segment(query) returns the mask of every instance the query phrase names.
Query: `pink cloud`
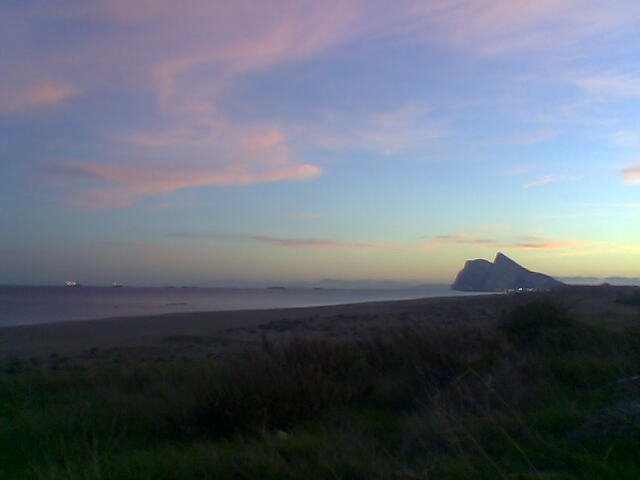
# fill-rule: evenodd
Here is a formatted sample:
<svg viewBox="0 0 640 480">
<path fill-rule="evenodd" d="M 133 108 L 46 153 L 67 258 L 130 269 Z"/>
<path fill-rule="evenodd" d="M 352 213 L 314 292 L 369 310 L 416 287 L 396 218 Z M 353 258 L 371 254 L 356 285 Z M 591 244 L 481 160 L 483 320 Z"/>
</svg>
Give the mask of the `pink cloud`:
<svg viewBox="0 0 640 480">
<path fill-rule="evenodd" d="M 118 35 L 98 34 L 84 37 L 65 48 L 42 48 L 35 51 L 18 51 L 7 59 L 16 65 L 13 84 L 20 85 L 37 73 L 30 65 L 38 65 L 38 70 L 52 72 L 90 90 L 100 86 L 113 86 L 115 82 L 154 91 L 161 106 L 184 106 L 188 100 L 211 98 L 218 94 L 238 76 L 284 63 L 305 59 L 327 50 L 353 41 L 384 37 L 392 37 L 416 43 L 438 43 L 484 55 L 499 55 L 537 48 L 558 48 L 607 31 L 619 32 L 631 24 L 640 7 L 634 0 L 624 0 L 614 9 L 598 2 L 584 2 L 580 0 L 514 0 L 507 2 L 500 0 L 398 0 L 391 9 L 383 2 L 364 2 L 360 0 L 328 0 L 321 2 L 298 0 L 281 0 L 277 2 L 236 2 L 184 0 L 177 9 L 174 1 L 164 0 L 129 1 L 119 0 L 84 2 L 74 0 L 63 2 L 20 3 L 8 9 L 8 18 L 17 33 L 25 37 L 40 21 L 60 18 L 96 22 L 116 27 Z M 205 81 L 195 73 L 207 72 Z"/>
<path fill-rule="evenodd" d="M 469 234 L 448 234 L 446 235 L 440 235 L 435 238 L 439 241 L 445 244 L 452 245 L 475 245 L 479 246 L 484 245 L 496 246 L 500 243 L 497 240 L 489 238 L 484 238 Z"/>
<path fill-rule="evenodd" d="M 118 2 L 66 11 L 67 15 L 107 19 L 113 22 L 136 25 L 136 41 L 124 45 L 117 62 L 121 67 L 136 60 L 126 74 L 155 93 L 166 127 L 127 132 L 110 136 L 114 140 L 136 148 L 136 153 L 129 156 L 146 159 L 152 156 L 174 156 L 173 164 L 184 158 L 214 158 L 215 165 L 207 168 L 185 165 L 188 171 L 197 172 L 194 179 L 175 172 L 165 166 L 155 167 L 156 160 L 139 160 L 126 166 L 81 164 L 106 178 L 127 177 L 136 181 L 118 182 L 126 187 L 87 190 L 94 202 L 120 206 L 130 204 L 133 198 L 158 194 L 199 184 L 216 185 L 236 185 L 310 177 L 319 174 L 319 167 L 297 163 L 288 142 L 287 127 L 275 125 L 250 125 L 231 121 L 219 112 L 216 103 L 233 78 L 280 63 L 306 58 L 341 42 L 354 31 L 346 26 L 353 18 L 355 3 L 336 0 L 321 4 L 285 0 L 275 9 L 270 5 L 259 2 L 249 8 L 223 2 L 186 1 L 177 11 L 175 5 L 162 1 L 154 2 L 142 8 L 129 2 Z M 88 64 L 96 57 L 107 63 L 118 42 L 111 39 L 109 44 L 93 46 L 98 51 L 105 49 L 107 53 L 87 59 Z M 156 174 L 138 179 L 134 172 L 158 169 L 170 172 L 170 179 Z M 148 150 L 140 154 L 139 149 Z"/>
<path fill-rule="evenodd" d="M 515 250 L 562 250 L 579 248 L 591 245 L 590 243 L 573 241 L 556 241 L 538 240 L 540 241 L 524 242 L 500 245 L 498 246 L 505 248 L 509 248 Z"/>
<path fill-rule="evenodd" d="M 131 206 L 136 199 L 173 192 L 181 189 L 208 186 L 232 186 L 281 181 L 306 179 L 319 175 L 321 171 L 318 167 L 306 164 L 273 166 L 260 170 L 252 169 L 246 166 L 234 165 L 208 167 L 204 166 L 164 166 L 150 167 L 146 165 L 106 165 L 86 163 L 60 163 L 54 169 L 54 173 L 73 179 L 96 181 L 99 185 L 81 189 L 81 204 L 89 208 L 118 208 Z"/>
<path fill-rule="evenodd" d="M 386 246 L 380 243 L 352 241 L 333 238 L 312 237 L 306 238 L 283 237 L 255 234 L 235 234 L 213 233 L 175 233 L 168 235 L 173 238 L 211 240 L 234 241 L 252 241 L 284 248 L 315 248 L 319 249 L 330 248 L 367 249 L 383 248 Z"/>
<path fill-rule="evenodd" d="M 470 234 L 462 234 L 453 234 L 439 235 L 433 240 L 423 245 L 420 249 L 430 249 L 448 246 L 467 246 L 488 247 L 498 249 L 525 250 L 567 250 L 580 248 L 595 245 L 591 242 L 556 240 L 527 236 L 503 239 L 497 238 L 485 238 Z"/>
<path fill-rule="evenodd" d="M 419 250 L 426 251 L 435 249 L 440 247 L 442 245 L 438 242 L 434 241 L 430 241 L 422 244 L 419 246 Z"/>
<path fill-rule="evenodd" d="M 165 108 L 179 108 L 184 105 L 186 98 L 194 95 L 217 94 L 227 86 L 235 77 L 283 63 L 304 59 L 354 38 L 356 32 L 353 23 L 358 13 L 358 2 L 333 0 L 321 3 L 285 0 L 280 2 L 277 9 L 266 3 L 258 2 L 249 9 L 229 3 L 192 4 L 193 9 L 184 15 L 182 24 L 185 28 L 182 42 L 191 38 L 194 32 L 210 30 L 209 42 L 190 42 L 182 49 L 151 63 L 149 67 L 157 89 L 159 104 Z M 212 73 L 205 83 L 194 83 L 190 77 L 191 72 L 208 67 Z M 175 12 L 162 19 L 175 27 Z"/>
<path fill-rule="evenodd" d="M 29 87 L 23 88 L 9 86 L 5 85 L 0 91 L 0 113 L 12 113 L 26 111 L 51 106 L 59 103 L 72 97 L 76 92 L 74 88 L 66 84 L 48 83 L 40 83 Z"/>
<path fill-rule="evenodd" d="M 539 49 L 557 49 L 573 45 L 585 38 L 616 28 L 621 30 L 632 25 L 634 16 L 631 12 L 640 13 L 639 5 L 632 1 L 625 1 L 614 10 L 603 4 L 573 0 L 541 0 L 534 2 L 526 0 L 512 0 L 508 2 L 501 0 L 436 0 L 428 2 L 412 2 L 413 21 L 407 21 L 402 28 L 426 39 L 469 51 L 481 56 L 494 56 Z"/>
<path fill-rule="evenodd" d="M 30 38 L 36 25 L 62 18 L 95 22 L 105 27 L 89 35 L 79 35 L 63 45 L 46 45 L 27 40 L 7 51 L 6 59 L 13 67 L 3 80 L 3 85 L 27 85 L 43 71 L 60 83 L 46 83 L 7 94 L 0 88 L 0 112 L 14 112 L 57 104 L 73 96 L 76 91 L 91 92 L 101 90 L 139 93 L 155 99 L 155 110 L 148 115 L 164 128 L 142 126 L 139 130 L 106 134 L 125 143 L 118 146 L 118 157 L 137 158 L 135 162 L 108 165 L 92 163 L 66 164 L 67 173 L 74 166 L 77 175 L 92 176 L 108 185 L 101 187 L 79 187 L 84 199 L 92 198 L 96 204 L 127 205 L 138 198 L 201 185 L 233 185 L 311 177 L 320 173 L 317 166 L 297 163 L 289 141 L 298 125 L 246 125 L 225 117 L 218 105 L 238 79 L 287 63 L 305 60 L 351 42 L 390 37 L 419 44 L 440 44 L 482 55 L 501 55 L 536 48 L 556 48 L 605 31 L 620 31 L 633 16 L 635 2 L 625 2 L 626 8 L 614 9 L 576 0 L 505 1 L 499 0 L 398 0 L 391 9 L 385 3 L 352 0 L 253 2 L 229 2 L 206 0 L 184 0 L 177 9 L 175 2 L 165 0 L 70 1 L 64 2 L 18 2 L 7 9 L 7 17 L 17 39 Z M 303 141 L 338 148 L 367 148 L 383 154 L 395 154 L 447 135 L 447 131 L 429 117 L 429 110 L 409 103 L 389 112 L 380 112 L 357 122 L 362 127 L 343 131 L 322 126 L 301 126 L 311 133 Z M 210 165 L 184 163 L 184 158 L 216 158 Z M 180 171 L 166 165 L 181 165 Z"/>
<path fill-rule="evenodd" d="M 230 120 L 220 113 L 216 103 L 236 77 L 279 64 L 306 58 L 343 42 L 356 33 L 350 26 L 359 2 L 335 0 L 320 3 L 283 0 L 275 8 L 270 2 L 238 3 L 195 0 L 182 2 L 179 8 L 165 0 L 134 2 L 116 0 L 112 2 L 70 2 L 62 4 L 18 5 L 10 10 L 18 32 L 32 23 L 57 18 L 96 21 L 117 26 L 118 35 L 95 34 L 62 48 L 37 48 L 28 54 L 8 59 L 17 66 L 3 82 L 18 85 L 37 74 L 33 66 L 60 78 L 69 78 L 88 92 L 101 88 L 152 91 L 160 108 L 149 117 L 162 121 L 164 128 L 141 128 L 137 131 L 107 134 L 112 141 L 119 142 L 118 155 L 137 159 L 126 163 L 68 162 L 58 166 L 58 180 L 63 172 L 75 184 L 90 177 L 101 182 L 104 186 L 68 185 L 68 190 L 81 194 L 81 202 L 89 201 L 96 206 L 127 206 L 138 198 L 200 185 L 242 185 L 313 177 L 319 174 L 319 167 L 296 161 L 287 140 L 286 127 L 274 125 L 249 125 Z M 70 89 L 40 87 L 23 95 L 10 95 L 5 110 L 56 103 L 69 96 Z M 184 157 L 199 160 L 185 162 Z M 127 146 L 134 150 L 122 153 Z"/>
<path fill-rule="evenodd" d="M 111 166 L 95 164 L 61 164 L 62 171 L 87 178 L 94 179 L 113 184 L 130 185 L 140 194 L 165 193 L 188 187 L 210 185 L 241 185 L 250 183 L 275 181 L 290 178 L 303 178 L 319 174 L 319 169 L 311 165 L 303 165 L 263 172 L 251 172 L 231 166 L 227 169 L 215 169 L 210 171 L 205 169 L 188 171 L 188 169 L 168 167 L 151 169 L 143 168 L 135 168 L 131 166 Z"/>
<path fill-rule="evenodd" d="M 523 184 L 523 188 L 527 189 L 536 187 L 540 187 L 546 185 L 560 181 L 567 182 L 573 182 L 580 181 L 584 178 L 583 175 L 561 175 L 549 174 L 529 181 Z"/>
<path fill-rule="evenodd" d="M 628 185 L 640 185 L 640 163 L 636 164 L 621 170 L 621 174 L 623 178 L 623 182 Z"/>
<path fill-rule="evenodd" d="M 32 23 L 59 18 L 102 22 L 118 29 L 119 35 L 93 35 L 61 49 L 18 52 L 9 60 L 17 66 L 12 84 L 20 85 L 37 73 L 29 65 L 38 64 L 40 71 L 55 72 L 58 77 L 91 89 L 118 83 L 154 91 L 161 106 L 174 109 L 199 104 L 205 99 L 212 101 L 237 77 L 280 64 L 309 58 L 334 47 L 357 40 L 385 37 L 394 37 L 420 43 L 440 43 L 455 48 L 462 48 L 484 55 L 497 55 L 534 48 L 557 48 L 606 31 L 619 31 L 631 22 L 633 12 L 640 11 L 636 2 L 623 0 L 624 8 L 611 9 L 594 2 L 585 3 L 578 0 L 503 1 L 499 0 L 398 0 L 392 10 L 383 4 L 358 0 L 329 0 L 321 2 L 298 0 L 282 0 L 275 2 L 235 2 L 184 0 L 177 9 L 174 2 L 163 0 L 133 2 L 115 0 L 90 2 L 74 1 L 13 6 L 8 13 L 16 30 L 26 36 Z M 25 53 L 30 54 L 28 63 L 23 60 Z"/>
<path fill-rule="evenodd" d="M 71 185 L 78 184 L 82 202 L 86 202 L 91 208 L 132 206 L 136 199 L 169 193 L 181 189 L 205 186 L 236 186 L 260 183 L 311 178 L 320 174 L 319 166 L 297 162 L 281 128 L 276 125 L 238 125 L 214 118 L 188 124 L 168 131 L 150 132 L 137 132 L 122 139 L 128 144 L 142 149 L 140 160 L 116 163 L 76 162 L 58 162 L 52 172 L 67 179 Z M 99 181 L 100 185 L 86 186 L 81 184 L 83 180 Z M 189 155 L 193 160 L 172 160 L 177 156 Z"/>
</svg>

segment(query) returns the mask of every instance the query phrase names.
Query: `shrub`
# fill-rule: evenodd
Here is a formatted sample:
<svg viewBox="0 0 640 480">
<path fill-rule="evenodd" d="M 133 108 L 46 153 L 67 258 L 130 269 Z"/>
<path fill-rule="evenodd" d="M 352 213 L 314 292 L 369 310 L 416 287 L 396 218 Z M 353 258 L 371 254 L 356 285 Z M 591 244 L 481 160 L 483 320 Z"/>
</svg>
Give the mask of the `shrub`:
<svg viewBox="0 0 640 480">
<path fill-rule="evenodd" d="M 566 310 L 559 305 L 549 300 L 536 300 L 515 309 L 498 327 L 507 337 L 511 343 L 519 349 L 525 351 L 538 351 L 555 353 L 591 347 L 590 337 L 587 326 L 579 326 L 576 321 L 569 317 Z"/>
<path fill-rule="evenodd" d="M 640 288 L 636 288 L 631 291 L 625 294 L 619 296 L 616 300 L 619 304 L 630 305 L 640 306 Z"/>
<path fill-rule="evenodd" d="M 327 410 L 349 404 L 356 398 L 361 398 L 366 389 L 367 379 L 362 368 L 358 350 L 351 348 L 347 345 L 313 340 L 295 340 L 289 344 L 276 346 L 265 342 L 263 352 L 249 354 L 233 368 L 210 384 L 203 386 L 200 401 L 195 410 L 196 421 L 204 432 L 215 435 L 228 435 L 249 430 L 286 429 L 303 420 L 315 417 Z"/>
</svg>

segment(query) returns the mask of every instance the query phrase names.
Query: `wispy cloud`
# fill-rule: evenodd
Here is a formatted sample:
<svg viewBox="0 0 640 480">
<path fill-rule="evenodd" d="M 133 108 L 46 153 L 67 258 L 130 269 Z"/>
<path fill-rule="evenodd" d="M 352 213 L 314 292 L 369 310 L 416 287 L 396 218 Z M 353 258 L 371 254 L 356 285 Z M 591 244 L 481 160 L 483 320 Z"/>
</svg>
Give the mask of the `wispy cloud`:
<svg viewBox="0 0 640 480">
<path fill-rule="evenodd" d="M 621 170 L 620 174 L 622 174 L 623 182 L 628 185 L 640 185 L 640 162 L 631 166 Z"/>
<path fill-rule="evenodd" d="M 495 249 L 516 250 L 568 250 L 593 245 L 593 243 L 568 240 L 562 240 L 550 239 L 533 236 L 519 236 L 508 238 L 491 238 L 483 237 L 473 234 L 458 233 L 454 234 L 445 234 L 434 237 L 428 242 L 423 245 L 428 245 L 430 249 L 448 246 L 467 246 L 490 247 Z"/>
<path fill-rule="evenodd" d="M 202 233 L 189 233 L 180 232 L 168 234 L 173 238 L 207 240 L 234 241 L 251 241 L 286 248 L 317 248 L 321 249 L 328 248 L 365 249 L 384 248 L 382 244 L 370 242 L 350 241 L 341 239 L 316 237 L 300 238 L 271 236 L 269 235 L 247 234 Z"/>
<path fill-rule="evenodd" d="M 509 2 L 498 0 L 439 0 L 428 2 L 414 2 L 413 9 L 414 21 L 406 23 L 405 29 L 415 28 L 415 34 L 459 48 L 468 50 L 482 56 L 496 56 L 517 52 L 564 48 L 573 46 L 582 40 L 615 28 L 623 30 L 633 25 L 633 18 L 640 10 L 636 3 L 624 0 L 620 8 L 612 9 L 598 2 L 586 2 L 578 0 L 545 0 L 534 2 L 523 0 L 513 0 Z M 419 32 L 427 24 L 430 28 Z"/>
<path fill-rule="evenodd" d="M 65 84 L 46 82 L 37 84 L 27 87 L 18 87 L 4 86 L 0 90 L 0 114 L 5 113 L 15 113 L 27 111 L 55 105 L 74 96 L 76 91 L 72 86 Z"/>
<path fill-rule="evenodd" d="M 53 161 L 45 172 L 58 180 L 62 179 L 67 193 L 64 200 L 93 209 L 130 207 L 140 199 L 168 193 L 187 188 L 210 186 L 239 186 L 259 183 L 309 179 L 322 173 L 318 166 L 299 161 L 290 147 L 288 141 L 281 128 L 276 125 L 240 125 L 217 119 L 210 118 L 200 123 L 168 132 L 155 132 L 137 133 L 125 139 L 128 144 L 135 145 L 134 160 L 86 161 Z"/>
<path fill-rule="evenodd" d="M 105 205 L 131 205 L 136 199 L 197 185 L 235 185 L 316 176 L 320 168 L 297 159 L 293 137 L 302 131 L 302 148 L 317 147 L 366 150 L 389 156 L 427 145 L 450 134 L 445 122 L 426 107 L 409 102 L 388 111 L 370 112 L 366 118 L 346 115 L 343 122 L 297 125 L 282 121 L 258 126 L 245 124 L 221 107 L 234 85 L 256 73 L 310 59 L 344 45 L 383 39 L 429 47 L 436 45 L 486 58 L 533 51 L 550 51 L 570 46 L 608 31 L 623 31 L 640 10 L 636 1 L 621 0 L 624 8 L 577 0 L 504 1 L 500 0 L 398 0 L 391 10 L 385 2 L 280 0 L 275 8 L 272 2 L 235 2 L 184 0 L 177 9 L 174 3 L 164 0 L 147 2 L 70 0 L 65 2 L 18 2 L 8 7 L 3 26 L 10 23 L 21 43 L 20 49 L 9 49 L 3 59 L 14 67 L 2 80 L 0 112 L 11 113 L 58 104 L 80 92 L 118 91 L 149 102 L 148 124 L 132 131 L 106 132 L 105 136 L 118 139 L 112 161 L 91 158 L 75 163 L 76 176 L 90 172 L 112 187 L 86 189 L 83 185 L 65 185 L 64 196 L 77 191 Z M 612 85 L 625 94 L 636 94 L 639 88 L 635 77 L 610 75 L 606 78 L 590 77 L 582 80 L 582 88 L 601 91 Z M 70 29 L 67 35 L 33 37 L 32 32 L 40 26 L 66 23 L 102 26 L 88 35 L 85 28 Z M 530 145 L 553 137 L 554 131 L 541 131 L 514 140 Z M 48 72 L 57 80 L 22 88 L 41 72 Z M 193 157 L 209 166 L 189 165 Z M 180 164 L 185 172 L 175 172 L 175 164 Z M 158 173 L 136 174 L 135 170 Z"/>
<path fill-rule="evenodd" d="M 630 130 L 619 130 L 615 132 L 611 135 L 611 140 L 616 146 L 625 147 L 630 147 L 635 148 L 640 147 L 640 130 L 636 129 Z"/>
<path fill-rule="evenodd" d="M 562 181 L 563 182 L 575 182 L 580 181 L 584 178 L 583 175 L 566 175 L 548 174 L 543 176 L 533 179 L 523 184 L 523 188 L 527 189 L 536 187 L 540 187 L 546 185 Z"/>
<path fill-rule="evenodd" d="M 64 201 L 75 195 L 73 202 L 98 208 L 131 206 L 138 199 L 196 186 L 217 185 L 228 186 L 309 178 L 319 174 L 319 167 L 298 160 L 289 142 L 288 127 L 271 123 L 256 125 L 230 118 L 218 108 L 218 103 L 236 78 L 284 63 L 305 59 L 351 38 L 356 32 L 350 26 L 358 7 L 357 2 L 330 0 L 321 4 L 282 0 L 276 9 L 266 3 L 257 2 L 249 7 L 227 2 L 184 1 L 178 10 L 169 1 L 145 2 L 143 7 L 119 0 L 114 2 L 70 3 L 53 7 L 44 4 L 36 7 L 14 6 L 10 11 L 28 23 L 61 18 L 70 21 L 98 21 L 118 31 L 118 35 L 93 35 L 42 56 L 42 48 L 35 51 L 31 63 L 71 79 L 89 92 L 104 87 L 155 94 L 157 106 L 154 111 L 147 112 L 148 124 L 138 130 L 107 134 L 116 153 L 111 161 L 106 158 L 55 162 L 49 171 L 56 173 L 58 180 L 65 177 Z M 49 86 L 31 90 L 23 95 L 11 95 L 10 102 L 0 100 L 0 111 L 57 103 L 72 94 L 71 89 Z M 22 69 L 16 69 L 8 83 L 22 85 L 29 63 Z M 86 177 L 92 177 L 99 185 L 86 185 Z M 57 65 L 65 65 L 64 72 Z"/>
<path fill-rule="evenodd" d="M 502 248 L 508 248 L 516 250 L 568 250 L 585 247 L 593 244 L 589 242 L 555 240 L 533 237 L 523 237 L 512 243 L 507 243 L 499 245 Z"/>
<path fill-rule="evenodd" d="M 625 98 L 640 98 L 640 77 L 625 73 L 604 73 L 579 77 L 574 80 L 577 85 L 589 93 L 601 96 Z"/>
<path fill-rule="evenodd" d="M 429 241 L 423 243 L 419 246 L 419 250 L 426 251 L 427 251 L 439 248 L 441 245 L 439 242 L 435 241 Z"/>
<path fill-rule="evenodd" d="M 426 2 L 418 0 L 398 0 L 390 10 L 384 2 L 364 2 L 360 0 L 328 0 L 321 2 L 298 0 L 278 0 L 276 9 L 271 2 L 251 2 L 247 4 L 235 2 L 183 0 L 179 9 L 166 0 L 147 2 L 103 1 L 85 2 L 71 0 L 64 2 L 18 3 L 7 8 L 7 21 L 20 34 L 26 36 L 32 27 L 51 20 L 98 22 L 106 28 L 113 28 L 119 35 L 84 35 L 62 48 L 36 50 L 31 61 L 38 64 L 41 71 L 52 71 L 90 90 L 114 81 L 152 90 L 160 107 L 172 109 L 187 109 L 198 106 L 204 99 L 215 100 L 236 78 L 289 62 L 304 60 L 336 47 L 360 40 L 392 38 L 419 44 L 438 44 L 484 56 L 498 56 L 534 50 L 556 50 L 577 45 L 583 40 L 607 32 L 620 32 L 635 24 L 640 8 L 635 0 L 619 0 L 614 9 L 599 2 L 585 2 L 581 0 L 541 0 L 535 3 L 523 0 L 437 0 Z M 33 70 L 24 66 L 23 51 L 17 51 L 8 58 L 20 67 L 12 75 L 11 84 L 20 85 L 35 74 Z M 594 78 L 585 80 L 587 86 L 594 85 L 598 88 L 604 81 Z M 616 83 L 629 84 L 628 79 L 622 78 Z"/>
<path fill-rule="evenodd" d="M 305 141 L 323 149 L 336 150 L 362 150 L 384 155 L 395 155 L 413 149 L 427 146 L 435 140 L 448 136 L 448 130 L 442 125 L 442 121 L 434 117 L 433 112 L 428 107 L 410 102 L 385 111 L 373 112 L 367 115 L 356 116 L 345 112 L 333 112 L 326 121 L 303 128 L 302 135 Z"/>
<path fill-rule="evenodd" d="M 558 175 L 549 174 L 529 181 L 523 184 L 523 188 L 527 189 L 530 188 L 538 187 L 552 183 L 557 182 L 560 178 Z"/>
<path fill-rule="evenodd" d="M 495 239 L 483 238 L 479 238 L 475 236 L 468 234 L 448 234 L 444 235 L 440 235 L 436 237 L 436 240 L 444 242 L 444 243 L 460 245 L 495 245 L 496 243 Z"/>
<path fill-rule="evenodd" d="M 256 169 L 249 165 L 233 164 L 208 166 L 200 164 L 184 165 L 160 165 L 150 168 L 146 165 L 105 165 L 89 163 L 58 163 L 50 169 L 50 173 L 72 179 L 88 181 L 89 185 L 76 187 L 81 197 L 75 201 L 75 205 L 91 209 L 108 208 L 121 208 L 131 206 L 135 200 L 154 195 L 170 193 L 180 189 L 207 186 L 231 186 L 280 181 L 305 179 L 317 176 L 320 172 L 318 167 L 306 164 L 296 165 L 283 164 L 279 165 L 263 165 L 263 169 Z"/>
<path fill-rule="evenodd" d="M 160 104 L 166 106 L 177 96 L 184 95 L 184 87 L 189 81 L 189 73 L 196 69 L 210 65 L 217 65 L 219 73 L 208 85 L 220 88 L 239 75 L 295 60 L 304 59 L 352 38 L 356 32 L 352 25 L 357 13 L 357 2 L 329 0 L 329 4 L 308 3 L 304 5 L 290 0 L 284 0 L 276 11 L 267 5 L 257 3 L 248 10 L 230 3 L 213 5 L 209 8 L 200 6 L 202 18 L 192 17 L 187 20 L 190 25 L 196 24 L 201 29 L 212 20 L 217 20 L 216 27 L 227 35 L 212 35 L 214 42 L 203 42 L 189 45 L 189 54 L 181 53 L 157 62 L 151 67 L 158 86 L 158 97 Z M 242 34 L 238 33 L 237 24 L 243 24 Z M 174 24 L 173 13 L 167 20 Z"/>
</svg>

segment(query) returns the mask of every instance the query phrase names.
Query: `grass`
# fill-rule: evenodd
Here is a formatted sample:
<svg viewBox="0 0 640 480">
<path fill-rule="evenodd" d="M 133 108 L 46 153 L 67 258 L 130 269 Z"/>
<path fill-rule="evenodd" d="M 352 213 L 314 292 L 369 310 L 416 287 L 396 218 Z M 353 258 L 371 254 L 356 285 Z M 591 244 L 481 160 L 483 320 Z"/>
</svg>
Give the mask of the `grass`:
<svg viewBox="0 0 640 480">
<path fill-rule="evenodd" d="M 622 333 L 577 323 L 555 304 L 539 301 L 522 307 L 494 328 L 441 327 L 396 331 L 367 341 L 343 343 L 299 339 L 285 344 L 264 343 L 261 350 L 223 361 L 185 361 L 157 364 L 115 365 L 87 368 L 69 366 L 55 371 L 14 363 L 0 377 L 0 479 L 224 479 L 228 478 L 435 479 L 640 479 L 640 390 L 634 377 L 640 374 L 640 331 L 632 330 Z"/>
<path fill-rule="evenodd" d="M 623 304 L 627 305 L 640 306 L 640 288 L 636 287 L 637 288 L 630 289 L 630 291 L 625 294 L 618 297 L 617 302 Z"/>
</svg>

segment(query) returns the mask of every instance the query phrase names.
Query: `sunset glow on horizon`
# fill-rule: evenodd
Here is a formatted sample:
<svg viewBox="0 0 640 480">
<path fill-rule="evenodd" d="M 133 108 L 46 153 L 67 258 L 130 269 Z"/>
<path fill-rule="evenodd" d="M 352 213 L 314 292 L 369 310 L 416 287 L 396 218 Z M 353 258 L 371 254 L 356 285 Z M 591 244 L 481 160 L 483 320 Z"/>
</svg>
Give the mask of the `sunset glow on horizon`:
<svg viewBox="0 0 640 480">
<path fill-rule="evenodd" d="M 492 258 L 500 250 L 526 267 L 556 276 L 640 277 L 640 25 L 640 5 L 637 1 L 551 0 L 315 1 L 291 0 L 231 2 L 197 0 L 25 1 L 0 6 L 0 264 L 0 284 L 60 284 L 69 277 L 86 284 L 169 285 L 220 285 L 238 282 L 280 282 L 323 279 L 388 279 L 420 283 L 449 283 L 467 258 Z"/>
</svg>

